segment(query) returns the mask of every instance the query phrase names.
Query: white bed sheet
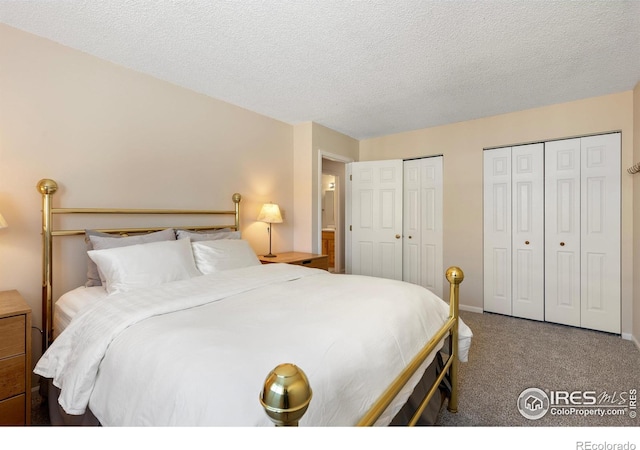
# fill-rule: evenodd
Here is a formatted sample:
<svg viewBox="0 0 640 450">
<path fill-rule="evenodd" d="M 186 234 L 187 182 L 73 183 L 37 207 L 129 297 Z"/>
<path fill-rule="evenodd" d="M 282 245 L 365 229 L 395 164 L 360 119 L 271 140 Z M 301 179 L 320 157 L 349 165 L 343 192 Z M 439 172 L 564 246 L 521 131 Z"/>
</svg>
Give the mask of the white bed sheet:
<svg viewBox="0 0 640 450">
<path fill-rule="evenodd" d="M 58 337 L 62 331 L 64 331 L 74 317 L 84 308 L 102 300 L 108 295 L 104 287 L 100 286 L 87 287 L 82 286 L 65 293 L 57 300 L 54 306 L 54 323 L 53 327 L 54 333 L 54 339 Z"/>
<path fill-rule="evenodd" d="M 329 274 L 325 271 L 284 264 L 272 264 L 226 271 L 169 284 L 147 290 L 117 295 L 83 310 L 53 344 L 37 364 L 35 372 L 51 379 L 62 390 L 59 402 L 68 414 L 81 414 L 88 406 L 104 426 L 272 426 L 258 400 L 259 391 L 268 372 L 282 362 L 294 363 L 306 372 L 313 390 L 313 399 L 300 425 L 323 426 L 354 425 L 380 394 L 447 318 L 448 305 L 427 290 L 412 284 L 377 278 Z M 418 380 L 417 375 L 377 424 L 387 425 L 407 399 Z M 460 321 L 460 360 L 466 360 L 472 335 L 471 330 Z"/>
</svg>

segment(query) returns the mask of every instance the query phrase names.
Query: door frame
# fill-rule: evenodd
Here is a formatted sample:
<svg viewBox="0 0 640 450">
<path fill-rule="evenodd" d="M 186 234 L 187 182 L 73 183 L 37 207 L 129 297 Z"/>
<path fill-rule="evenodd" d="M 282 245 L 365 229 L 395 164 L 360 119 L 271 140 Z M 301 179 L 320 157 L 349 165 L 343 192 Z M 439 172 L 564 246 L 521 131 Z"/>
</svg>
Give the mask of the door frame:
<svg viewBox="0 0 640 450">
<path fill-rule="evenodd" d="M 333 174 L 336 178 L 336 189 L 338 206 L 336 210 L 335 253 L 335 270 L 337 274 L 345 271 L 347 258 L 345 250 L 347 246 L 346 241 L 346 230 L 339 226 L 340 221 L 345 221 L 346 215 L 347 191 L 344 191 L 347 183 L 337 175 Z M 315 246 L 321 253 L 322 245 L 322 185 L 323 159 L 329 160 L 341 163 L 345 165 L 345 178 L 348 176 L 346 172 L 346 164 L 355 161 L 351 158 L 329 152 L 319 149 L 317 155 L 317 194 L 316 199 L 317 215 L 316 228 L 317 232 L 314 238 L 315 242 Z M 342 191 L 345 195 L 345 203 L 340 200 Z M 343 235 L 345 238 L 345 248 L 342 247 Z M 345 262 L 345 267 L 341 267 L 343 259 Z"/>
</svg>

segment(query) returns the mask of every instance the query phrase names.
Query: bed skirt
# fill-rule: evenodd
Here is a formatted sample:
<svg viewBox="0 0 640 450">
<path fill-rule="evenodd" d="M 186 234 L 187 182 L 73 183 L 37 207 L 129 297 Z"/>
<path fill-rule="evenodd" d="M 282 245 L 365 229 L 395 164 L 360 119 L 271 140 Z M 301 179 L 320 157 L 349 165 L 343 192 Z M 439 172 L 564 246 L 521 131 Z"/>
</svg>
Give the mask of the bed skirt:
<svg viewBox="0 0 640 450">
<path fill-rule="evenodd" d="M 53 383 L 51 379 L 44 380 L 50 420 L 51 426 L 100 426 L 99 422 L 89 409 L 84 415 L 73 415 L 67 414 L 59 404 L 58 399 L 60 389 L 53 385 Z"/>
</svg>

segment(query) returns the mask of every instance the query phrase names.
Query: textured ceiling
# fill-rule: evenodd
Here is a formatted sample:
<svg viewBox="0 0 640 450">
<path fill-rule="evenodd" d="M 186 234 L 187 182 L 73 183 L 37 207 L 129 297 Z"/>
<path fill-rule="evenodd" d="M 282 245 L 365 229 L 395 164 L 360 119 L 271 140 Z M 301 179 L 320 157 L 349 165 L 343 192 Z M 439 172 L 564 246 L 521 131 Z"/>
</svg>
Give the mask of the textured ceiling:
<svg viewBox="0 0 640 450">
<path fill-rule="evenodd" d="M 386 1 L 284 0 L 211 1 L 47 0 L 16 1 L 0 0 L 0 21 L 110 61 L 288 123 L 315 122 L 359 139 L 374 137 L 633 89 L 640 78 L 640 1 L 464 1 L 390 0 Z"/>
</svg>

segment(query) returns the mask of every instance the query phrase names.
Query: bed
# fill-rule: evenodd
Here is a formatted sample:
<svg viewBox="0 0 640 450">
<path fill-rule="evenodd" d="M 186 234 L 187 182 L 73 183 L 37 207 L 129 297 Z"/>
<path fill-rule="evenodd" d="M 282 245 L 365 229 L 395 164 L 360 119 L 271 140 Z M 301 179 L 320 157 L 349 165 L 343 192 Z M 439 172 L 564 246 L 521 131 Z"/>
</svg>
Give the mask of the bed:
<svg viewBox="0 0 640 450">
<path fill-rule="evenodd" d="M 233 194 L 234 209 L 206 211 L 53 208 L 52 199 L 58 183 L 47 179 L 39 182 L 43 208 L 43 355 L 34 369 L 46 385 L 53 424 L 120 426 L 246 426 L 293 425 L 310 426 L 411 425 L 431 423 L 446 400 L 448 410 L 457 411 L 457 364 L 466 361 L 473 333 L 458 316 L 458 290 L 464 274 L 457 266 L 446 271 L 450 286 L 449 304 L 422 287 L 399 281 L 352 275 L 337 275 L 319 269 L 283 264 L 261 264 L 240 232 L 240 194 Z M 55 214 L 207 214 L 232 216 L 234 223 L 205 227 L 175 227 L 57 230 L 52 221 Z M 52 296 L 52 238 L 85 234 L 90 264 L 95 263 L 93 282 L 89 265 L 86 285 L 68 291 L 54 302 Z"/>
</svg>

